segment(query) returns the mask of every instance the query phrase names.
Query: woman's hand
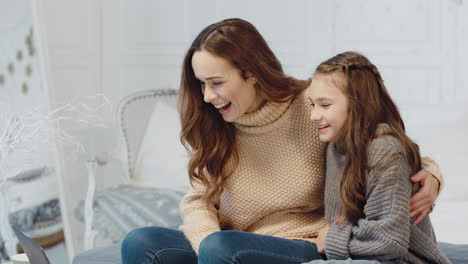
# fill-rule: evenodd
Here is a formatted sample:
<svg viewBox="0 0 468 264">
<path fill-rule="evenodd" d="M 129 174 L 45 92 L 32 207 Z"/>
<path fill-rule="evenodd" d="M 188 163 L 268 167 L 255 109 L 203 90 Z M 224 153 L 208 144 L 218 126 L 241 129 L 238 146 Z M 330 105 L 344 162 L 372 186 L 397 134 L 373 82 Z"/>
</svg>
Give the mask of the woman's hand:
<svg viewBox="0 0 468 264">
<path fill-rule="evenodd" d="M 415 183 L 420 183 L 421 187 L 415 194 L 413 194 L 410 200 L 410 217 L 418 216 L 412 224 L 414 226 L 418 224 L 426 215 L 430 213 L 435 202 L 437 197 L 440 185 L 439 181 L 431 174 L 425 170 L 421 170 L 415 175 L 410 178 L 411 181 Z"/>
<path fill-rule="evenodd" d="M 328 223 L 326 226 L 325 226 L 319 231 L 317 239 L 317 244 L 316 242 L 318 252 L 321 254 L 324 254 L 325 252 L 325 242 L 327 234 L 328 231 L 330 227 Z"/>
</svg>

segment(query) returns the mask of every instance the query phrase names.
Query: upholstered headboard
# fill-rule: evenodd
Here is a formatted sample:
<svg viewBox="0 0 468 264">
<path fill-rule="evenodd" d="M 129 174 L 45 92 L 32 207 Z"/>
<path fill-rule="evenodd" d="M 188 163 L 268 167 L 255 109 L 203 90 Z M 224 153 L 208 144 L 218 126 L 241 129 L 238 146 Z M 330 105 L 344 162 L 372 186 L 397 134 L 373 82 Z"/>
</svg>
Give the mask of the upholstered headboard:
<svg viewBox="0 0 468 264">
<path fill-rule="evenodd" d="M 118 109 L 118 122 L 125 140 L 129 177 L 133 178 L 135 174 L 136 163 L 149 121 L 157 104 L 163 101 L 168 102 L 176 111 L 177 90 L 171 89 L 166 90 L 150 90 L 134 93 L 123 99 Z"/>
</svg>

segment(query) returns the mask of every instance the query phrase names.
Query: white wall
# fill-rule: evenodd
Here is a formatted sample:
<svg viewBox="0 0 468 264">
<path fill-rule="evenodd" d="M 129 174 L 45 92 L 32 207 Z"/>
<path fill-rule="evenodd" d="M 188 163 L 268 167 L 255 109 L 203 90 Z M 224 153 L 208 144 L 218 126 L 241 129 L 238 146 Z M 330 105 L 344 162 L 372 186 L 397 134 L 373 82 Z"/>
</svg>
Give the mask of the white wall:
<svg viewBox="0 0 468 264">
<path fill-rule="evenodd" d="M 468 131 L 468 111 L 465 106 L 468 102 L 468 82 L 463 62 L 468 61 L 468 54 L 465 48 L 468 43 L 468 3 L 461 0 L 387 0 L 373 1 L 367 0 L 291 1 L 279 0 L 239 1 L 139 0 L 128 1 L 120 0 L 46 0 L 45 4 L 55 86 L 54 97 L 57 101 L 70 99 L 79 95 L 103 92 L 115 103 L 129 93 L 140 90 L 178 88 L 181 64 L 184 53 L 197 33 L 207 25 L 223 18 L 236 17 L 247 19 L 255 25 L 271 45 L 289 74 L 303 78 L 310 76 L 315 66 L 323 60 L 341 51 L 354 50 L 363 52 L 380 68 L 388 88 L 401 108 L 410 134 L 420 145 L 424 153 L 436 159 L 444 172 L 446 187 L 440 199 L 445 200 L 468 199 L 466 188 L 468 180 L 462 167 L 468 160 L 468 141 L 464 138 Z M 66 187 L 68 191 L 68 204 L 73 207 L 78 198 L 84 196 L 86 185 L 84 163 L 70 162 L 66 164 Z M 94 140 L 95 151 L 104 151 L 112 145 L 115 135 L 109 130 L 110 135 Z M 109 172 L 101 182 L 102 186 L 108 184 L 111 178 Z M 74 236 L 79 237 L 79 232 L 74 231 Z"/>
</svg>

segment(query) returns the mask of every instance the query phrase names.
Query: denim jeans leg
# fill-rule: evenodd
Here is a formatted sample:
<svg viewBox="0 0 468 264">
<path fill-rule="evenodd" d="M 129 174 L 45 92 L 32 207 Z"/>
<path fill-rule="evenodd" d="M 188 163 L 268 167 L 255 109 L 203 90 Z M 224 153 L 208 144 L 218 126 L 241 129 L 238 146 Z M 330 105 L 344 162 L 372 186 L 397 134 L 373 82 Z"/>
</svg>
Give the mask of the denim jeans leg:
<svg viewBox="0 0 468 264">
<path fill-rule="evenodd" d="M 260 264 L 264 263 L 273 264 L 297 264 L 317 259 L 323 259 L 318 252 L 315 244 L 309 242 L 297 240 L 293 240 L 239 231 L 222 231 L 210 235 L 204 239 L 200 245 L 198 259 L 199 264 Z"/>
<path fill-rule="evenodd" d="M 122 243 L 121 251 L 123 264 L 175 264 L 179 263 L 190 264 L 197 264 L 197 257 L 190 244 L 187 240 L 182 232 L 177 230 L 159 227 L 146 227 L 133 230 L 127 235 Z"/>
</svg>

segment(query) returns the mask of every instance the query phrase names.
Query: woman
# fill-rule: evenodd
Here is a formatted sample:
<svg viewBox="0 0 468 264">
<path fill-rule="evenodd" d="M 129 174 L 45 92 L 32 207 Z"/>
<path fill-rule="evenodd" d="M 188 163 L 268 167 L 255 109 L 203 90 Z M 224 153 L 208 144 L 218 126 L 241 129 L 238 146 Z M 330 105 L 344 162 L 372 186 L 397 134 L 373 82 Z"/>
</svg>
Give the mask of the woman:
<svg viewBox="0 0 468 264">
<path fill-rule="evenodd" d="M 241 19 L 227 19 L 209 26 L 198 35 L 185 56 L 181 81 L 179 107 L 182 124 L 181 138 L 190 153 L 189 174 L 193 187 L 180 205 L 184 221 L 181 231 L 155 227 L 134 230 L 127 236 L 122 245 L 123 263 L 269 263 L 299 263 L 323 257 L 317 252 L 315 243 L 318 231 L 326 224 L 323 217 L 324 144 L 319 142 L 317 134 L 309 135 L 314 126 L 309 117 L 310 106 L 304 94 L 310 82 L 298 80 L 285 75 L 279 62 L 263 38 L 253 25 Z M 424 184 L 430 194 L 416 200 L 417 210 L 428 211 L 440 184 L 426 173 L 422 173 L 417 176 L 431 183 Z M 433 162 L 425 168 L 435 175 L 439 172 Z"/>
</svg>

